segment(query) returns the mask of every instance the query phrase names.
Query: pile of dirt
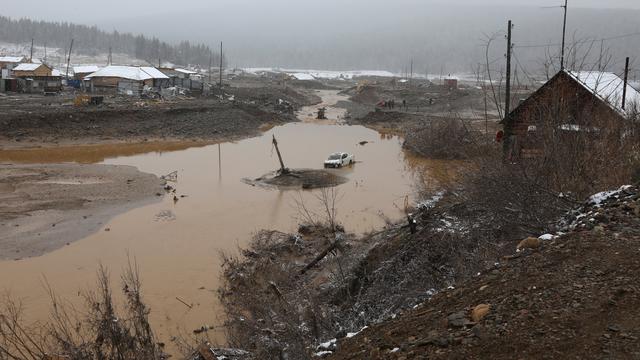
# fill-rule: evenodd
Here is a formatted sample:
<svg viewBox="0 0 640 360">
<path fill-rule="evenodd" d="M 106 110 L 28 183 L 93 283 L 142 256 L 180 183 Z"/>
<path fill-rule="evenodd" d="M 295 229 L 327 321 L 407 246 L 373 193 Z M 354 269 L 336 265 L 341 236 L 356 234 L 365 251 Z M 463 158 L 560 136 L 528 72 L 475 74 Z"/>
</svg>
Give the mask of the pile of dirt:
<svg viewBox="0 0 640 360">
<path fill-rule="evenodd" d="M 398 111 L 387 111 L 377 110 L 367 113 L 366 115 L 359 118 L 353 118 L 349 120 L 349 124 L 356 124 L 368 127 L 384 133 L 391 133 L 400 135 L 404 135 L 407 130 L 423 124 L 427 119 L 422 115 Z"/>
<path fill-rule="evenodd" d="M 75 107 L 71 96 L 42 97 L 16 95 L 0 106 L 0 144 L 7 147 L 30 147 L 55 144 L 85 144 L 157 141 L 227 141 L 258 134 L 263 127 L 298 121 L 293 113 L 283 111 L 277 106 L 283 102 L 295 108 L 321 102 L 319 97 L 304 90 L 284 89 L 267 86 L 254 88 L 227 88 L 224 99 L 212 98 L 193 98 L 168 101 L 148 100 L 119 96 L 106 96 L 103 104 L 91 107 Z"/>
<path fill-rule="evenodd" d="M 239 104 L 235 105 L 212 102 L 201 102 L 167 106 L 161 105 L 139 108 L 122 109 L 98 108 L 69 108 L 45 109 L 39 112 L 22 113 L 18 112 L 0 115 L 0 142 L 14 146 L 20 145 L 27 146 L 31 143 L 38 145 L 49 143 L 90 143 L 159 140 L 220 140 L 257 133 L 260 127 L 266 124 L 277 124 L 295 120 L 294 116 L 276 115 L 252 106 Z"/>
<path fill-rule="evenodd" d="M 255 179 L 243 179 L 244 182 L 253 186 L 271 186 L 283 189 L 293 189 L 297 188 L 306 189 L 312 189 L 334 187 L 346 183 L 348 179 L 338 174 L 337 170 L 290 169 L 287 173 L 281 174 L 277 172 L 272 172 Z"/>
<path fill-rule="evenodd" d="M 354 93 L 354 94 L 351 98 L 352 101 L 363 104 L 371 104 L 375 105 L 381 100 L 381 96 L 378 93 L 376 87 L 368 85 L 364 86 L 358 90 L 357 88 Z"/>
<path fill-rule="evenodd" d="M 60 164 L 58 165 L 0 165 L 0 259 L 18 259 L 27 257 L 38 256 L 90 235 L 106 223 L 112 217 L 128 210 L 160 199 L 163 194 L 164 181 L 153 175 L 140 172 L 134 167 L 124 166 Z"/>
<path fill-rule="evenodd" d="M 336 341 L 331 351 L 325 353 L 332 359 L 357 359 L 372 358 L 399 359 L 418 358 L 441 359 L 525 359 L 529 358 L 566 359 L 570 358 L 597 359 L 640 358 L 640 314 L 636 311 L 640 304 L 640 289 L 637 279 L 640 275 L 640 187 L 634 186 L 596 195 L 562 222 L 561 229 L 568 232 L 528 239 L 520 244 L 520 251 L 504 258 L 492 268 L 460 284 L 441 291 L 419 306 L 366 329 L 356 336 Z"/>
</svg>

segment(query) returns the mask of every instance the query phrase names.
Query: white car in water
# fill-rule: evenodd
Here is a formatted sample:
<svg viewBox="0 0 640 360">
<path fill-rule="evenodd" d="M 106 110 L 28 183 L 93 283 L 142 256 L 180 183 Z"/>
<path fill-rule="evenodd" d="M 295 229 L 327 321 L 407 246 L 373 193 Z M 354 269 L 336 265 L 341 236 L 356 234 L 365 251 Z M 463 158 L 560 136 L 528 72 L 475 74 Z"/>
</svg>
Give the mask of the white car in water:
<svg viewBox="0 0 640 360">
<path fill-rule="evenodd" d="M 324 165 L 325 168 L 341 168 L 341 167 L 353 164 L 355 162 L 354 155 L 341 152 L 337 152 L 339 153 L 334 153 L 329 156 L 327 160 L 325 160 Z"/>
</svg>

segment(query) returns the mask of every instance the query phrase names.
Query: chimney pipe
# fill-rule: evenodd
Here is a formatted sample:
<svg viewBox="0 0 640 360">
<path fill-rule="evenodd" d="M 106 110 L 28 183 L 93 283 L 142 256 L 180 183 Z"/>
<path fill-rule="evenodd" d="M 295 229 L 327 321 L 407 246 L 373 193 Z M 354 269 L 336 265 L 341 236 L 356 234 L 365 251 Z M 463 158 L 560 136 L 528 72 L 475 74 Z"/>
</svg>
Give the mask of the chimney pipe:
<svg viewBox="0 0 640 360">
<path fill-rule="evenodd" d="M 627 56 L 625 64 L 624 81 L 623 93 L 622 102 L 622 109 L 625 110 L 626 101 L 627 89 L 628 80 L 629 68 L 629 64 L 630 58 L 628 57 Z"/>
</svg>

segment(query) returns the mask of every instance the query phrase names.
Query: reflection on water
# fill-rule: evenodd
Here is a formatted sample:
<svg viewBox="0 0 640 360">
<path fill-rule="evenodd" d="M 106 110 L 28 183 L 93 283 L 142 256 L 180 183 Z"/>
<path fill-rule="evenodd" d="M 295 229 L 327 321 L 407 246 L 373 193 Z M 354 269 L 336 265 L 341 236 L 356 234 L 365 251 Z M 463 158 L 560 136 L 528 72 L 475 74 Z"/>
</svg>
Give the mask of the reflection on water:
<svg viewBox="0 0 640 360">
<path fill-rule="evenodd" d="M 112 270 L 114 288 L 118 288 L 117 278 L 127 261 L 126 251 L 134 255 L 141 270 L 144 297 L 152 309 L 151 320 L 164 342 L 174 335 L 189 335 L 193 329 L 221 323 L 220 310 L 216 303 L 216 290 L 219 284 L 220 252 L 235 253 L 239 247 L 246 245 L 252 234 L 264 228 L 295 232 L 298 217 L 294 200 L 298 192 L 253 187 L 241 182 L 242 178 L 259 176 L 278 167 L 278 161 L 270 143 L 273 133 L 278 138 L 285 164 L 291 168 L 321 168 L 326 155 L 338 151 L 354 153 L 358 162 L 354 167 L 338 171 L 351 181 L 338 187 L 342 197 L 338 205 L 338 217 L 348 231 L 363 233 L 382 227 L 385 223 L 379 212 L 390 218 L 401 219 L 405 196 L 414 199 L 415 159 L 405 156 L 399 138 L 392 136 L 380 137 L 378 133 L 360 126 L 323 125 L 311 123 L 297 123 L 273 128 L 262 136 L 238 142 L 172 151 L 154 149 L 146 153 L 111 157 L 109 150 L 86 157 L 76 157 L 77 151 L 68 152 L 72 157 L 42 156 L 39 161 L 87 161 L 104 158 L 104 164 L 136 165 L 141 171 L 162 175 L 178 170 L 177 201 L 169 196 L 159 203 L 136 209 L 115 218 L 104 226 L 111 231 L 100 231 L 91 236 L 45 256 L 14 262 L 0 262 L 0 289 L 10 289 L 13 295 L 23 299 L 31 319 L 48 319 L 48 301 L 41 283 L 43 273 L 59 295 L 79 304 L 78 289 L 89 288 L 95 283 L 95 269 L 99 262 Z M 312 192 L 303 191 L 300 196 L 311 206 L 318 206 Z M 195 305 L 192 310 L 177 301 L 177 297 Z M 211 334 L 213 339 L 222 340 L 221 334 Z M 33 159 L 36 155 L 25 155 L 21 159 Z M 369 141 L 365 146 L 358 145 L 362 141 Z"/>
<path fill-rule="evenodd" d="M 94 145 L 54 147 L 50 148 L 32 149 L 0 150 L 0 162 L 11 163 L 52 163 L 73 162 L 85 164 L 101 162 L 108 158 L 119 156 L 130 156 L 154 152 L 160 153 L 188 149 L 188 148 L 205 146 L 207 143 L 203 142 L 187 141 L 180 142 L 156 142 L 134 143 L 121 143 Z"/>
</svg>

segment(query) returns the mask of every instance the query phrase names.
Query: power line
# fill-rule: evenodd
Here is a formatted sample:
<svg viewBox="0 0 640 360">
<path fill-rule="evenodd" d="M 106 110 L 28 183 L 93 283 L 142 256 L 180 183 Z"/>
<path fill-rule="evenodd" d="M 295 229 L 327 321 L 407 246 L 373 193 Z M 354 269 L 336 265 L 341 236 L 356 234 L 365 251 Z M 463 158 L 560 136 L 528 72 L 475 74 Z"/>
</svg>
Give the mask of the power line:
<svg viewBox="0 0 640 360">
<path fill-rule="evenodd" d="M 587 40 L 583 40 L 574 42 L 574 44 L 589 43 L 600 41 L 606 41 L 624 38 L 635 36 L 639 36 L 640 32 L 631 33 L 615 36 L 597 39 Z M 548 44 L 526 45 L 515 45 L 514 48 L 541 48 L 546 47 L 563 46 L 559 43 L 550 43 Z"/>
</svg>

